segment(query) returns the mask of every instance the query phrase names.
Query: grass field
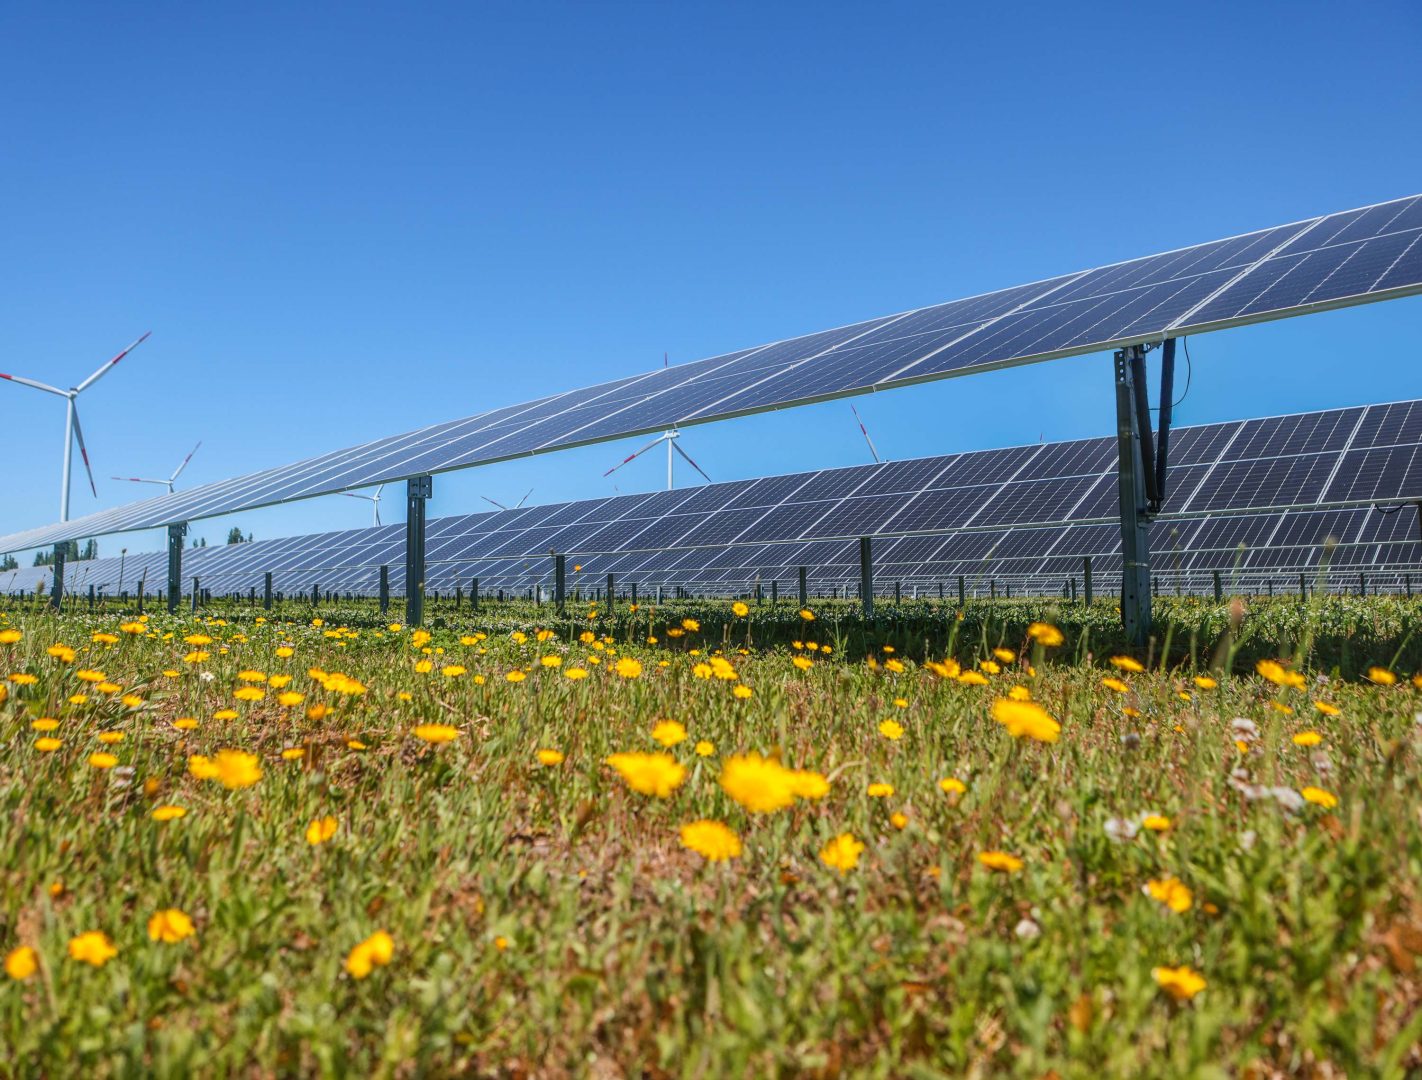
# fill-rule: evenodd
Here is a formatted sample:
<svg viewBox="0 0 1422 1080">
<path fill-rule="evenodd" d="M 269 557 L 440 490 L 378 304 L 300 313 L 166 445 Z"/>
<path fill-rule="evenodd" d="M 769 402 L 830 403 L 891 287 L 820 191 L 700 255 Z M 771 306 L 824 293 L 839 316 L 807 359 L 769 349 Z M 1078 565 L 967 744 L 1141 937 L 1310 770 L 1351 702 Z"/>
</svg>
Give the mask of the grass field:
<svg viewBox="0 0 1422 1080">
<path fill-rule="evenodd" d="M 1221 604 L 1161 601 L 1161 640 L 1148 652 L 1121 646 L 1114 606 L 902 605 L 867 625 L 842 604 L 733 610 L 729 601 L 685 601 L 650 610 L 437 609 L 428 634 L 390 625 L 361 603 L 271 614 L 238 605 L 180 618 L 12 610 L 0 623 L 0 947 L 4 1074 L 627 1075 L 1400 1076 L 1422 1072 L 1422 690 L 1414 677 L 1422 603 L 1386 597 Z"/>
</svg>

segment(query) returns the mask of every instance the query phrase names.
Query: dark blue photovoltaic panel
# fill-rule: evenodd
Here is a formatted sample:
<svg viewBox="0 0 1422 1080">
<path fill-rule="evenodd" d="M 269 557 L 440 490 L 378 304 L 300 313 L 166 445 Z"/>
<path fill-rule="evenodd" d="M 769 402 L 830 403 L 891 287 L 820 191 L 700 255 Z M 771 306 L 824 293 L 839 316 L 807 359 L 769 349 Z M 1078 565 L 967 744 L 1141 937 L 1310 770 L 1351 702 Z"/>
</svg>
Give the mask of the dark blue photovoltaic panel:
<svg viewBox="0 0 1422 1080">
<path fill-rule="evenodd" d="M 83 538 L 186 521 L 576 445 L 973 371 L 1106 349 L 1316 310 L 1422 292 L 1422 197 L 1413 196 L 841 327 L 572 391 L 397 435 L 315 458 L 89 515 L 74 521 L 0 537 L 0 551 L 15 551 Z"/>
</svg>

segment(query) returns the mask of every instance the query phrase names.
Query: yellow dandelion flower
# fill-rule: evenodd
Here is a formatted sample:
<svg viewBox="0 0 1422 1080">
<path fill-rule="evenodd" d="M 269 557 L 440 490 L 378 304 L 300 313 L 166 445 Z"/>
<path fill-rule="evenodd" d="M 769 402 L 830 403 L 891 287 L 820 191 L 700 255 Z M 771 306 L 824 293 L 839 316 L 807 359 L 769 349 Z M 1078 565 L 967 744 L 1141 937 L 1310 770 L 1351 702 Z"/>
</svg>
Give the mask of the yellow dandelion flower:
<svg viewBox="0 0 1422 1080">
<path fill-rule="evenodd" d="M 339 829 L 339 820 L 335 817 L 330 815 L 313 819 L 308 825 L 304 833 L 307 844 L 311 846 L 318 846 L 331 840 Z"/>
<path fill-rule="evenodd" d="M 699 820 L 680 827 L 680 837 L 682 845 L 710 862 L 719 862 L 741 857 L 742 845 L 739 836 L 722 822 L 710 820 Z"/>
<path fill-rule="evenodd" d="M 1152 977 L 1160 988 L 1178 1002 L 1187 1001 L 1207 987 L 1207 982 L 1200 974 L 1183 965 L 1175 968 L 1157 967 L 1152 969 Z"/>
<path fill-rule="evenodd" d="M 819 858 L 826 866 L 844 875 L 856 867 L 862 853 L 866 846 L 851 833 L 846 832 L 829 841 L 820 851 Z"/>
<path fill-rule="evenodd" d="M 631 752 L 613 754 L 606 759 L 606 763 L 616 771 L 632 791 L 665 799 L 685 780 L 686 769 L 669 754 Z"/>
<path fill-rule="evenodd" d="M 459 729 L 451 725 L 441 724 L 423 724 L 414 728 L 412 733 L 418 739 L 427 743 L 440 744 L 451 742 L 459 736 Z"/>
<path fill-rule="evenodd" d="M 147 926 L 148 936 L 152 941 L 173 944 L 194 935 L 195 927 L 190 917 L 178 908 L 162 909 L 150 917 Z"/>
<path fill-rule="evenodd" d="M 1018 873 L 1025 865 L 1023 860 L 1018 857 L 1006 852 L 998 850 L 990 850 L 977 853 L 977 861 L 988 870 L 1008 874 Z"/>
</svg>

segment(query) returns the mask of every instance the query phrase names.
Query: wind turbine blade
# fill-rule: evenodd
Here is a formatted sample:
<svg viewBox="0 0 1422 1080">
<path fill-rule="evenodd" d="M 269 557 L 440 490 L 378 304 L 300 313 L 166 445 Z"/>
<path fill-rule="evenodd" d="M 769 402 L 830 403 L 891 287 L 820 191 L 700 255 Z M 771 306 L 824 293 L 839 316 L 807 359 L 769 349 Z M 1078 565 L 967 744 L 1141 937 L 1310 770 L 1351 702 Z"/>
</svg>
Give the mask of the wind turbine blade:
<svg viewBox="0 0 1422 1080">
<path fill-rule="evenodd" d="M 156 484 L 165 486 L 170 482 L 166 480 L 161 480 L 144 478 L 111 476 L 111 479 L 126 482 L 134 482 Z"/>
<path fill-rule="evenodd" d="M 379 511 L 379 500 L 373 501 L 374 517 L 374 523 L 376 527 L 380 527 L 382 524 Z"/>
<path fill-rule="evenodd" d="M 82 392 L 104 375 L 115 365 L 150 336 L 152 331 L 148 331 L 103 365 L 76 388 L 76 392 Z"/>
<path fill-rule="evenodd" d="M 73 407 L 74 431 L 94 497 L 97 498 L 97 490 L 89 458 L 82 433 L 77 407 Z"/>
<path fill-rule="evenodd" d="M 11 374 L 0 373 L 0 378 L 67 398 L 66 392 L 44 383 Z"/>
<path fill-rule="evenodd" d="M 681 447 L 677 442 L 672 441 L 673 448 L 709 483 L 713 482 L 709 476 Z"/>
<path fill-rule="evenodd" d="M 851 408 L 860 429 L 867 443 L 875 462 L 881 464 L 881 460 L 865 426 L 854 405 L 851 403 Z"/>
<path fill-rule="evenodd" d="M 531 495 L 533 488 L 531 487 L 519 501 L 514 508 L 521 508 L 525 503 L 528 497 Z"/>
<path fill-rule="evenodd" d="M 501 510 L 507 510 L 508 508 L 503 504 L 486 496 L 481 495 L 480 498 Z"/>
<path fill-rule="evenodd" d="M 175 481 L 191 460 L 194 455 L 201 445 L 201 441 L 199 441 L 185 458 L 178 468 L 170 478 L 170 482 Z"/>
<path fill-rule="evenodd" d="M 369 500 L 371 497 L 363 494 L 352 492 L 341 492 L 338 493 L 346 497 Z"/>
<path fill-rule="evenodd" d="M 648 444 L 627 457 L 605 472 L 602 476 L 607 477 L 642 454 L 654 448 L 664 440 L 667 436 L 663 435 L 658 437 Z"/>
</svg>

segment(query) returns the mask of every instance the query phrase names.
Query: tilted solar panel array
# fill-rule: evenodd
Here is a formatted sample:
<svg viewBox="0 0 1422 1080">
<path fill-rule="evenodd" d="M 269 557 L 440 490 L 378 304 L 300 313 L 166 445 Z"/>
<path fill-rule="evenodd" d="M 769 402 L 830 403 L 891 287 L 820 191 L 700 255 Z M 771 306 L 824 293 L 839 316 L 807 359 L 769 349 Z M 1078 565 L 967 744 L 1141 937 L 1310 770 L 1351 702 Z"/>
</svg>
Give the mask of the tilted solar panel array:
<svg viewBox="0 0 1422 1080">
<path fill-rule="evenodd" d="M 741 581 L 755 568 L 858 567 L 854 539 L 866 535 L 882 538 L 877 563 L 895 577 L 968 573 L 967 566 L 991 563 L 1000 574 L 1050 574 L 1088 554 L 1114 557 L 1119 542 L 1114 438 L 1096 438 L 762 478 L 685 489 L 433 519 L 427 527 L 427 589 L 448 589 L 475 576 L 490 587 L 541 579 L 550 572 L 550 552 L 570 556 L 585 574 L 640 575 L 642 580 Z M 1159 570 L 1207 567 L 1220 551 L 1232 559 L 1242 538 L 1260 567 L 1258 547 L 1294 551 L 1318 547 L 1324 537 L 1299 534 L 1307 521 L 1338 521 L 1340 530 L 1353 518 L 1268 513 L 1422 498 L 1422 400 L 1179 428 L 1174 433 L 1165 512 L 1152 531 Z M 185 552 L 185 575 L 218 592 L 260 587 L 265 571 L 277 574 L 281 589 L 373 590 L 379 565 L 391 567 L 393 588 L 403 591 L 404 526 L 396 525 Z M 1363 547 L 1416 541 L 1404 526 L 1413 515 L 1366 512 L 1358 522 L 1403 523 L 1396 534 L 1354 529 L 1348 542 Z M 91 582 L 117 592 L 118 559 L 73 564 L 68 585 L 82 590 Z M 165 555 L 129 557 L 122 570 L 130 587 L 146 572 L 148 592 L 167 585 Z M 19 570 L 0 590 L 34 587 Z M 1390 565 L 1411 564 L 1400 550 L 1384 560 Z M 1251 512 L 1248 526 L 1229 523 L 1240 512 Z"/>
<path fill-rule="evenodd" d="M 158 526 L 615 438 L 994 368 L 1102 350 L 1319 310 L 1422 292 L 1422 195 L 1409 197 L 846 326 L 482 413 L 299 462 L 0 538 L 0 551 L 23 550 L 78 538 Z"/>
</svg>

